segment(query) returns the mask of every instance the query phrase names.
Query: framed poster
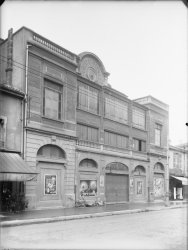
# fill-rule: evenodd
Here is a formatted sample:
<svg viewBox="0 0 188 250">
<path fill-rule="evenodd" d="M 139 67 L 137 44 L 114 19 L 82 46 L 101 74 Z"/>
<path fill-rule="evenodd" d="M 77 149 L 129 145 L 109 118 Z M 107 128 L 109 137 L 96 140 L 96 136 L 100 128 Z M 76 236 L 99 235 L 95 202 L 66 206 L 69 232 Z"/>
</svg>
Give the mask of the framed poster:
<svg viewBox="0 0 188 250">
<path fill-rule="evenodd" d="M 97 193 L 97 181 L 95 180 L 81 180 L 80 183 L 80 195 L 85 196 L 95 196 Z"/>
<path fill-rule="evenodd" d="M 137 184 L 137 194 L 142 194 L 142 181 L 138 181 Z"/>
<path fill-rule="evenodd" d="M 44 194 L 47 195 L 56 195 L 57 193 L 57 175 L 44 175 L 44 186 L 45 184 L 44 190 Z"/>
</svg>

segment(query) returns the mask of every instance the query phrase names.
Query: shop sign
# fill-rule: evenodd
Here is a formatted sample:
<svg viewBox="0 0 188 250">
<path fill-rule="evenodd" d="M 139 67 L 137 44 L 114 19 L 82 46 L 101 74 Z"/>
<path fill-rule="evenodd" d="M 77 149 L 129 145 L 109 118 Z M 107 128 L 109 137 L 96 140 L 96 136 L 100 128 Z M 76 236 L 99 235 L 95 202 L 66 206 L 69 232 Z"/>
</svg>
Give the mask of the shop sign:
<svg viewBox="0 0 188 250">
<path fill-rule="evenodd" d="M 50 195 L 48 194 L 52 195 L 57 194 L 57 175 L 46 175 L 44 176 L 45 180 L 44 182 L 45 184 L 45 195 Z"/>
</svg>

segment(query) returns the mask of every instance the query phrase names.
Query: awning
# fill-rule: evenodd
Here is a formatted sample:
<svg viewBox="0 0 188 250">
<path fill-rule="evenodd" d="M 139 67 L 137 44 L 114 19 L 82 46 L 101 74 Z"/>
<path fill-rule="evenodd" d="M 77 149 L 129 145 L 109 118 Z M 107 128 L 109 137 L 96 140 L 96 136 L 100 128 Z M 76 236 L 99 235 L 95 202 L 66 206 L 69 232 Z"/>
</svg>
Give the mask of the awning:
<svg viewBox="0 0 188 250">
<path fill-rule="evenodd" d="M 33 168 L 29 167 L 27 163 L 16 153 L 0 152 L 0 181 L 26 181 L 31 179 L 35 177 L 37 173 Z"/>
<path fill-rule="evenodd" d="M 182 182 L 182 185 L 188 185 L 188 178 L 184 177 L 181 177 L 177 176 L 179 177 L 175 176 L 170 176 Z"/>
</svg>

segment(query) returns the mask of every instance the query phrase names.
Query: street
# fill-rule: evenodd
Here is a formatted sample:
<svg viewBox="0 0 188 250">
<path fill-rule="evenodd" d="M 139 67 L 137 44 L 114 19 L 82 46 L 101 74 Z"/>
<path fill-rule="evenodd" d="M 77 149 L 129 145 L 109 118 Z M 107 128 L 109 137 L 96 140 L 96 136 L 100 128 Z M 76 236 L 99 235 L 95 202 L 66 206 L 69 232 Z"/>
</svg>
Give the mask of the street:
<svg viewBox="0 0 188 250">
<path fill-rule="evenodd" d="M 187 250 L 187 207 L 183 208 L 169 209 L 158 211 L 139 213 L 118 215 L 85 219 L 65 221 L 50 223 L 1 228 L 1 240 L 2 248 L 7 248 L 42 249 L 71 249 L 137 249 L 152 249 Z"/>
</svg>

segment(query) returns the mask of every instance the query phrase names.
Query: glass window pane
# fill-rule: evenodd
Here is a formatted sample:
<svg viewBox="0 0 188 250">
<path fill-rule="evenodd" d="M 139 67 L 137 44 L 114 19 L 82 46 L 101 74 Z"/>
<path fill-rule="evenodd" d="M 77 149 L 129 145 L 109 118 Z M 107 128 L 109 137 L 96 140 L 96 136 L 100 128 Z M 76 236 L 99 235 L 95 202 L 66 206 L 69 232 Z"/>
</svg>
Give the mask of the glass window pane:
<svg viewBox="0 0 188 250">
<path fill-rule="evenodd" d="M 145 129 L 145 111 L 136 107 L 133 107 L 133 112 L 132 110 L 133 114 L 133 126 L 140 128 Z"/>
<path fill-rule="evenodd" d="M 127 122 L 128 118 L 128 105 L 127 103 L 110 96 L 106 95 L 105 100 L 105 116 L 111 119 L 117 120 L 123 122 Z"/>
<path fill-rule="evenodd" d="M 59 108 L 59 93 L 56 92 L 48 89 L 46 87 L 45 92 L 45 116 L 56 119 L 58 119 L 59 115 L 58 116 Z"/>
</svg>

